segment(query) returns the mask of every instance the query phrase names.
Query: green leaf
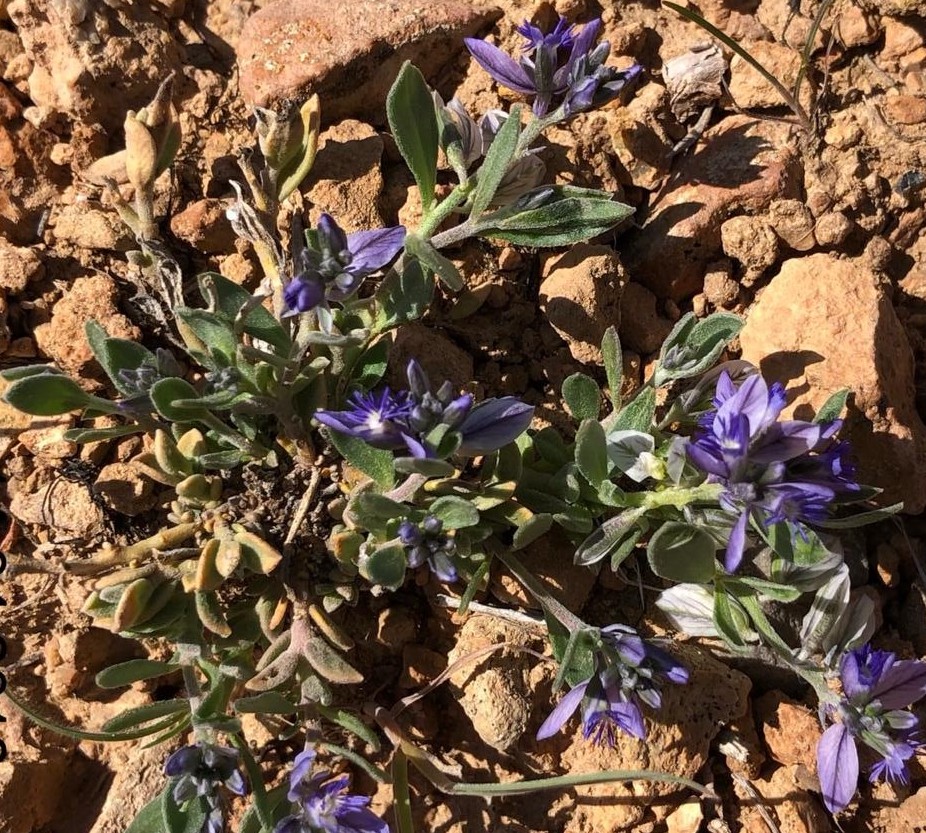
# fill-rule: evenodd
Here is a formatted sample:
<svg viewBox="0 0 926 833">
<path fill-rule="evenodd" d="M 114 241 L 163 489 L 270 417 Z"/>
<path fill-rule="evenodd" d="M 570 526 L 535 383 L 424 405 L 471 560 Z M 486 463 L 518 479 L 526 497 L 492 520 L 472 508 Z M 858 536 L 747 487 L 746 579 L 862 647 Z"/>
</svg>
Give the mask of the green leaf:
<svg viewBox="0 0 926 833">
<path fill-rule="evenodd" d="M 611 555 L 611 567 L 612 571 L 616 571 L 621 565 L 631 554 L 639 541 L 647 530 L 649 524 L 644 524 L 632 527 L 629 534 L 621 541 Z"/>
<path fill-rule="evenodd" d="M 776 649 L 776 652 L 785 657 L 794 657 L 794 651 L 781 637 L 774 628 L 762 609 L 754 592 L 744 593 L 740 592 L 736 594 L 738 600 L 746 612 L 759 635 L 767 644 Z"/>
<path fill-rule="evenodd" d="M 762 579 L 747 576 L 743 576 L 733 580 L 728 579 L 725 583 L 729 586 L 740 584 L 755 591 L 761 595 L 780 602 L 793 602 L 802 595 L 802 591 L 793 587 Z"/>
<path fill-rule="evenodd" d="M 620 411 L 608 427 L 609 433 L 619 430 L 633 430 L 646 433 L 651 431 L 656 409 L 656 390 L 650 386 L 646 386 Z"/>
<path fill-rule="evenodd" d="M 357 361 L 353 371 L 351 382 L 364 391 L 371 389 L 381 380 L 386 371 L 391 341 L 391 337 L 384 337 L 365 350 Z"/>
<path fill-rule="evenodd" d="M 751 632 L 748 617 L 737 601 L 721 588 L 717 588 L 714 593 L 714 624 L 718 632 L 725 641 L 734 648 L 745 648 L 749 641 L 748 636 Z"/>
<path fill-rule="evenodd" d="M 651 538 L 647 550 L 648 560 L 651 568 L 656 575 L 676 582 L 697 583 L 707 583 L 715 576 L 715 544 L 713 538 L 701 528 L 680 522 L 667 522 L 661 526 Z"/>
<path fill-rule="evenodd" d="M 463 287 L 463 279 L 454 263 L 441 254 L 427 241 L 421 238 L 410 235 L 406 239 L 406 247 L 407 251 L 438 277 L 447 288 L 453 291 L 460 291 Z"/>
<path fill-rule="evenodd" d="M 580 471 L 590 484 L 596 487 L 608 479 L 608 464 L 607 443 L 604 430 L 600 423 L 594 418 L 587 418 L 582 422 L 576 436 L 576 463 Z"/>
<path fill-rule="evenodd" d="M 814 420 L 815 423 L 828 423 L 838 419 L 846 405 L 851 389 L 847 388 L 842 388 L 831 395 L 818 410 Z"/>
<path fill-rule="evenodd" d="M 248 455 L 239 450 L 225 450 L 227 451 L 213 452 L 200 455 L 196 458 L 199 465 L 203 468 L 209 470 L 227 470 L 235 468 L 250 459 Z"/>
<path fill-rule="evenodd" d="M 110 337 L 103 327 L 96 320 L 90 319 L 85 323 L 85 333 L 94 356 L 102 367 L 118 391 L 124 395 L 131 395 L 135 392 L 123 382 L 119 374 L 119 370 L 136 370 L 147 362 L 153 363 L 155 357 L 148 349 L 134 341 Z"/>
<path fill-rule="evenodd" d="M 602 234 L 633 215 L 635 209 L 621 203 L 602 198 L 564 196 L 563 186 L 547 186 L 538 192 L 529 192 L 512 206 L 484 216 L 476 225 L 476 232 L 479 236 L 502 239 L 512 243 L 536 247 L 560 247 L 583 241 Z M 518 208 L 524 205 L 531 206 L 531 198 L 538 199 L 548 192 L 550 199 L 538 207 Z"/>
<path fill-rule="evenodd" d="M 82 741 L 103 742 L 112 742 L 134 740 L 143 738 L 173 724 L 176 719 L 173 714 L 162 722 L 139 729 L 122 732 L 108 731 L 105 724 L 101 731 L 86 731 L 63 725 L 48 719 L 40 714 L 27 703 L 12 694 L 11 690 L 7 687 L 5 694 L 15 706 L 36 724 L 63 736 Z"/>
<path fill-rule="evenodd" d="M 562 386 L 562 394 L 565 402 L 573 417 L 579 420 L 597 419 L 600 408 L 600 389 L 595 380 L 583 373 L 574 373 L 565 379 Z"/>
<path fill-rule="evenodd" d="M 417 258 L 404 258 L 397 263 L 380 285 L 376 293 L 376 298 L 380 307 L 376 324 L 378 330 L 383 331 L 404 322 L 420 318 L 426 311 L 433 295 L 434 282 L 430 272 Z"/>
<path fill-rule="evenodd" d="M 171 673 L 180 667 L 176 664 L 145 659 L 135 659 L 108 667 L 97 674 L 95 680 L 98 687 L 109 689 L 123 687 L 138 681 L 151 679 Z"/>
<path fill-rule="evenodd" d="M 742 318 L 730 313 L 717 312 L 698 322 L 693 313 L 688 313 L 679 320 L 665 341 L 660 353 L 660 361 L 653 378 L 654 385 L 660 386 L 671 380 L 689 378 L 700 375 L 714 365 L 727 345 L 742 329 L 744 322 Z"/>
<path fill-rule="evenodd" d="M 841 518 L 832 518 L 814 522 L 816 526 L 826 529 L 852 529 L 880 522 L 902 511 L 904 505 L 902 501 L 889 506 Z"/>
<path fill-rule="evenodd" d="M 39 363 L 10 368 L 0 371 L 0 378 L 8 382 L 14 382 L 26 378 L 42 374 L 57 375 L 65 375 L 61 370 L 53 365 L 47 364 Z"/>
<path fill-rule="evenodd" d="M 104 732 L 117 732 L 144 724 L 161 717 L 172 715 L 177 715 L 188 710 L 189 704 L 186 700 L 178 699 L 163 701 L 158 701 L 141 706 L 130 708 L 107 721 L 102 728 Z"/>
<path fill-rule="evenodd" d="M 140 433 L 145 429 L 136 424 L 123 425 L 97 429 L 89 428 L 77 428 L 66 431 L 63 436 L 68 441 L 78 443 L 87 443 L 119 438 Z"/>
<path fill-rule="evenodd" d="M 361 521 L 386 521 L 407 516 L 410 508 L 383 495 L 370 491 L 359 494 L 351 503 L 351 507 Z"/>
<path fill-rule="evenodd" d="M 389 451 L 374 448 L 361 440 L 330 430 L 328 434 L 330 440 L 342 457 L 355 467 L 373 479 L 381 488 L 388 489 L 393 487 L 395 470 L 393 454 Z"/>
<path fill-rule="evenodd" d="M 234 322 L 242 309 L 250 302 L 252 296 L 247 290 L 218 273 L 208 272 L 199 275 L 198 280 L 201 293 L 208 302 L 214 296 L 217 305 L 215 311 L 223 316 L 230 322 Z M 271 345 L 283 356 L 288 356 L 292 343 L 288 334 L 271 312 L 261 305 L 251 308 L 243 322 L 243 332 Z"/>
<path fill-rule="evenodd" d="M 492 141 L 484 160 L 477 173 L 477 185 L 473 193 L 470 217 L 479 218 L 490 204 L 513 159 L 520 135 L 521 107 L 516 105 Z"/>
<path fill-rule="evenodd" d="M 574 686 L 588 679 L 595 671 L 596 659 L 594 649 L 587 638 L 582 638 L 577 634 L 573 637 L 563 624 L 550 613 L 544 609 L 544 618 L 546 622 L 552 649 L 557 662 L 562 663 L 568 659 L 568 664 L 562 671 L 565 680 L 570 686 Z"/>
<path fill-rule="evenodd" d="M 468 500 L 455 496 L 450 495 L 437 498 L 428 508 L 428 513 L 434 515 L 442 521 L 445 528 L 450 529 L 459 529 L 474 526 L 479 523 L 480 518 L 479 511 Z"/>
<path fill-rule="evenodd" d="M 368 580 L 375 584 L 392 589 L 397 589 L 404 581 L 407 564 L 407 559 L 405 549 L 400 543 L 393 543 L 379 547 L 361 562 L 361 571 Z"/>
<path fill-rule="evenodd" d="M 551 426 L 550 426 L 539 431 L 531 438 L 533 446 L 539 456 L 544 460 L 554 465 L 557 469 L 573 461 L 573 453 L 565 444 L 560 434 Z"/>
<path fill-rule="evenodd" d="M 161 799 L 162 822 L 164 826 L 163 833 L 201 833 L 207 816 L 208 808 L 205 798 L 197 796 L 182 807 L 178 806 L 173 797 L 172 784 L 162 793 Z"/>
<path fill-rule="evenodd" d="M 144 806 L 126 829 L 124 833 L 162 833 L 163 829 L 162 804 L 163 800 L 163 793 L 161 793 Z"/>
<path fill-rule="evenodd" d="M 380 752 L 381 744 L 379 738 L 374 731 L 355 715 L 343 709 L 329 707 L 319 704 L 315 707 L 323 717 L 347 730 L 365 742 L 375 752 Z"/>
<path fill-rule="evenodd" d="M 188 421 L 194 418 L 196 413 L 186 408 L 175 408 L 174 403 L 179 400 L 190 400 L 198 398 L 198 393 L 188 382 L 177 377 L 171 377 L 154 382 L 150 390 L 150 396 L 155 408 L 161 416 L 172 421 Z"/>
<path fill-rule="evenodd" d="M 193 334 L 206 348 L 208 356 L 221 355 L 226 364 L 230 364 L 235 357 L 237 346 L 237 340 L 233 331 L 232 322 L 206 310 L 178 307 L 174 310 L 181 334 L 186 342 L 185 328 L 189 329 Z M 199 345 L 194 341 L 188 341 L 188 346 L 193 350 L 199 350 Z"/>
<path fill-rule="evenodd" d="M 609 397 L 615 409 L 619 409 L 621 402 L 621 391 L 623 376 L 623 365 L 622 350 L 617 330 L 614 326 L 609 326 L 603 336 L 601 347 L 602 356 L 608 383 Z"/>
<path fill-rule="evenodd" d="M 612 554 L 621 544 L 637 528 L 637 524 L 643 513 L 641 509 L 629 509 L 607 520 L 597 529 L 590 534 L 579 546 L 575 554 L 574 563 L 581 566 L 588 566 L 594 564 Z"/>
<path fill-rule="evenodd" d="M 386 108 L 389 124 L 397 146 L 417 182 L 421 195 L 423 209 L 426 214 L 433 204 L 436 181 L 437 159 L 439 140 L 437 120 L 432 96 L 420 71 L 409 62 L 404 62 L 387 96 Z"/>
<path fill-rule="evenodd" d="M 553 519 L 552 515 L 545 513 L 533 514 L 530 519 L 518 526 L 515 530 L 512 540 L 512 550 L 520 550 L 532 543 L 546 533 L 552 527 Z"/>
<path fill-rule="evenodd" d="M 233 707 L 236 713 L 289 714 L 295 714 L 299 708 L 277 691 L 266 691 L 256 695 L 238 698 L 233 702 Z"/>
<path fill-rule="evenodd" d="M 722 312 L 715 312 L 698 321 L 692 329 L 688 342 L 697 348 L 700 355 L 704 355 L 715 348 L 719 344 L 724 346 L 739 334 L 745 323 L 744 319 L 740 316 L 732 313 Z"/>
<path fill-rule="evenodd" d="M 432 458 L 401 457 L 394 460 L 396 472 L 411 474 L 421 474 L 427 477 L 449 477 L 454 473 L 455 469 L 453 465 L 444 460 Z"/>
<path fill-rule="evenodd" d="M 3 394 L 3 401 L 25 413 L 40 416 L 54 416 L 89 407 L 98 407 L 99 400 L 83 391 L 75 381 L 64 375 L 44 373 L 26 377 L 12 383 Z"/>
</svg>

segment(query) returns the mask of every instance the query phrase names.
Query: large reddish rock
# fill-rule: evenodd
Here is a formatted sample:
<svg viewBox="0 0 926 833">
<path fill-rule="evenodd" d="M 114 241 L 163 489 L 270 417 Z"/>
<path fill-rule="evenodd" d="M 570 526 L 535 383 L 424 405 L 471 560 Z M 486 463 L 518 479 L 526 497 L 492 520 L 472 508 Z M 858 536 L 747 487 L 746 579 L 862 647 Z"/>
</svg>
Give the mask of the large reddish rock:
<svg viewBox="0 0 926 833">
<path fill-rule="evenodd" d="M 706 133 L 698 151 L 682 160 L 672 184 L 661 197 L 654 211 L 640 230 L 630 234 L 622 250 L 622 260 L 632 279 L 645 285 L 659 297 L 680 301 L 701 291 L 707 264 L 722 256 L 721 226 L 725 220 L 737 214 L 757 214 L 766 210 L 774 199 L 798 196 L 802 176 L 799 150 L 790 126 L 736 115 L 728 118 Z"/>
<path fill-rule="evenodd" d="M 551 257 L 545 262 L 539 293 L 540 306 L 548 321 L 567 344 L 572 355 L 577 361 L 585 363 L 601 363 L 600 345 L 606 329 L 620 321 L 622 291 L 626 282 L 626 276 L 616 252 L 608 246 L 580 243 L 564 255 Z"/>
<path fill-rule="evenodd" d="M 101 123 L 109 135 L 121 135 L 126 109 L 137 109 L 150 101 L 159 85 L 170 72 L 182 69 L 180 50 L 166 20 L 147 3 L 62 3 L 55 0 L 16 0 L 9 3 L 8 12 L 32 66 L 28 79 L 29 96 L 44 116 L 60 110 L 87 124 Z"/>
<path fill-rule="evenodd" d="M 328 0 L 276 0 L 248 19 L 238 43 L 239 88 L 247 104 L 284 109 L 318 92 L 322 100 L 322 115 L 326 123 L 357 115 L 383 117 L 385 96 L 403 61 L 410 60 L 428 77 L 440 70 L 463 48 L 462 38 L 476 34 L 501 16 L 501 11 L 491 6 L 480 6 L 459 0 L 365 0 L 333 6 Z"/>
<path fill-rule="evenodd" d="M 137 341 L 141 339 L 141 332 L 132 322 L 118 311 L 118 290 L 113 278 L 101 274 L 77 278 L 63 298 L 54 305 L 51 320 L 35 327 L 34 336 L 39 349 L 42 354 L 55 360 L 61 368 L 73 374 L 79 374 L 87 369 L 94 358 L 85 334 L 85 322 L 92 319 L 100 323 L 110 336 Z"/>
<path fill-rule="evenodd" d="M 843 436 L 850 439 L 862 482 L 883 488 L 882 502 L 904 501 L 906 512 L 919 513 L 926 505 L 926 429 L 916 410 L 914 396 L 914 358 L 904 330 L 875 273 L 859 260 L 839 260 L 824 253 L 787 261 L 756 303 L 740 336 L 743 357 L 761 368 L 767 378 L 785 383 L 793 397 L 785 414 L 809 419 L 832 393 L 848 386 L 853 392 Z"/>
</svg>

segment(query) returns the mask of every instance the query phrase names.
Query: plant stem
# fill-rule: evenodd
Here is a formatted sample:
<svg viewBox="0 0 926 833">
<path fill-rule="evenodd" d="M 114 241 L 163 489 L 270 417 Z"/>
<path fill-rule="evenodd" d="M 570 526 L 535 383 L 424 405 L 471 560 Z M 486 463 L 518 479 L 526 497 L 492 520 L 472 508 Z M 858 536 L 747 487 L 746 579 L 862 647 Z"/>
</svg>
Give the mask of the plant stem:
<svg viewBox="0 0 926 833">
<path fill-rule="evenodd" d="M 712 790 L 692 780 L 670 773 L 640 770 L 609 770 L 600 772 L 561 776 L 542 779 L 518 781 L 509 783 L 473 784 L 457 783 L 448 792 L 455 795 L 465 795 L 491 797 L 518 795 L 544 790 L 565 788 L 593 784 L 626 781 L 658 782 L 677 785 L 688 788 L 707 798 L 715 798 Z"/>
<path fill-rule="evenodd" d="M 460 185 L 456 186 L 447 197 L 446 197 L 422 218 L 422 222 L 416 233 L 423 239 L 430 239 L 437 228 L 466 198 L 472 189 L 474 183 L 471 179 L 466 186 Z"/>
<path fill-rule="evenodd" d="M 230 736 L 232 745 L 239 751 L 251 785 L 254 805 L 263 833 L 269 833 L 273 830 L 274 824 L 272 811 L 268 803 L 268 798 L 261 770 L 244 740 L 235 733 Z"/>
<path fill-rule="evenodd" d="M 215 431 L 230 441 L 237 448 L 251 456 L 256 457 L 260 457 L 259 447 L 257 446 L 237 431 L 224 423 L 213 414 L 207 411 L 203 411 L 197 418 L 211 429 Z"/>
<path fill-rule="evenodd" d="M 694 487 L 670 487 L 660 491 L 632 493 L 626 494 L 626 506 L 631 507 L 637 507 L 646 510 L 668 507 L 681 509 L 692 503 L 699 502 L 716 502 L 724 488 L 719 484 L 705 483 Z"/>
<path fill-rule="evenodd" d="M 476 224 L 470 219 L 467 220 L 454 227 L 432 237 L 430 243 L 436 249 L 440 249 L 448 247 L 460 242 L 465 239 L 472 236 L 476 233 Z"/>
<path fill-rule="evenodd" d="M 181 667 L 185 687 L 189 698 L 191 714 L 196 712 L 202 699 L 202 695 L 198 680 L 197 680 L 194 666 L 186 663 L 184 663 Z"/>
</svg>

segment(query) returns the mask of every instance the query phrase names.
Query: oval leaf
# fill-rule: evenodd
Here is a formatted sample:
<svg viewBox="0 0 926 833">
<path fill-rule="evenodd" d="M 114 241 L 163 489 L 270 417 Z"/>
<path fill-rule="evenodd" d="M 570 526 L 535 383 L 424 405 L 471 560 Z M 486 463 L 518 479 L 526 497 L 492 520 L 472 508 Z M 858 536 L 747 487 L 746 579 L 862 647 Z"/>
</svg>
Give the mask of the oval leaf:
<svg viewBox="0 0 926 833">
<path fill-rule="evenodd" d="M 650 565 L 656 575 L 676 582 L 697 583 L 706 583 L 714 577 L 715 569 L 715 544 L 713 538 L 706 532 L 698 527 L 679 522 L 669 522 L 662 525 L 651 538 L 647 550 L 647 554 Z"/>
<path fill-rule="evenodd" d="M 97 674 L 95 680 L 99 687 L 109 689 L 130 685 L 135 682 L 155 678 L 171 673 L 180 667 L 175 664 L 145 659 L 136 659 L 108 667 Z"/>
<path fill-rule="evenodd" d="M 439 137 L 437 119 L 431 94 L 420 71 L 407 61 L 401 68 L 387 96 L 386 108 L 389 125 L 398 148 L 417 182 L 421 195 L 423 208 L 426 213 L 433 203 L 436 178 Z"/>
</svg>

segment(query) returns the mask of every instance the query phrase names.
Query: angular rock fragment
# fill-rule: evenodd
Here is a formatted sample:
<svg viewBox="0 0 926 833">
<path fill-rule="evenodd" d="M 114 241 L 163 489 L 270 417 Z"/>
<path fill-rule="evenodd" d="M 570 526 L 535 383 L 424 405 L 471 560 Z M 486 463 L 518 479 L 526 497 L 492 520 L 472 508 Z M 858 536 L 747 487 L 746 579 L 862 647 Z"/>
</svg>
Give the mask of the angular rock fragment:
<svg viewBox="0 0 926 833">
<path fill-rule="evenodd" d="M 810 418 L 831 394 L 845 386 L 854 391 L 842 436 L 850 440 L 859 468 L 859 481 L 885 489 L 881 499 L 885 503 L 904 500 L 906 512 L 917 513 L 926 506 L 926 429 L 915 406 L 914 360 L 906 334 L 875 273 L 860 261 L 840 260 L 823 253 L 786 261 L 756 303 L 740 336 L 743 357 L 761 368 L 767 379 L 783 382 L 793 396 L 786 413 L 801 418 Z"/>
<path fill-rule="evenodd" d="M 248 105 L 285 109 L 317 92 L 322 100 L 322 117 L 327 123 L 358 114 L 382 118 L 384 98 L 403 61 L 410 60 L 428 77 L 434 74 L 463 49 L 462 38 L 476 34 L 500 17 L 501 12 L 493 7 L 448 0 L 394 0 L 387 4 L 373 0 L 334 5 L 326 0 L 278 0 L 262 8 L 247 21 L 238 44 L 239 87 Z"/>
</svg>

